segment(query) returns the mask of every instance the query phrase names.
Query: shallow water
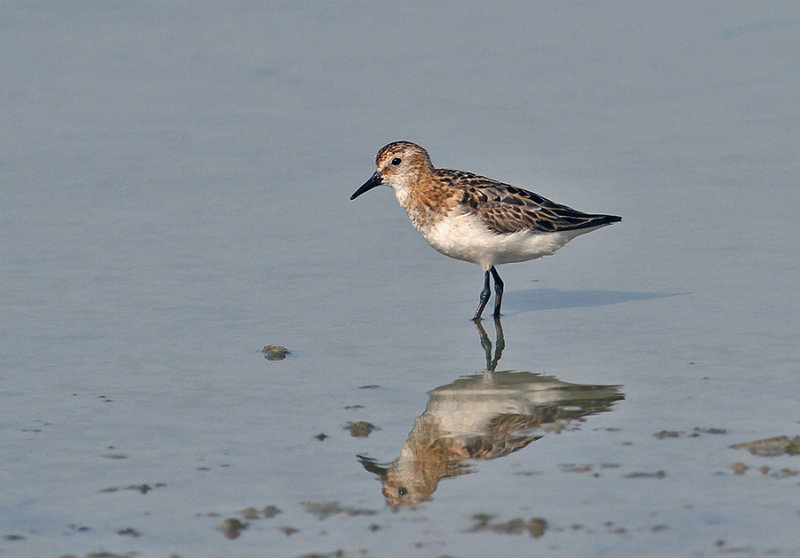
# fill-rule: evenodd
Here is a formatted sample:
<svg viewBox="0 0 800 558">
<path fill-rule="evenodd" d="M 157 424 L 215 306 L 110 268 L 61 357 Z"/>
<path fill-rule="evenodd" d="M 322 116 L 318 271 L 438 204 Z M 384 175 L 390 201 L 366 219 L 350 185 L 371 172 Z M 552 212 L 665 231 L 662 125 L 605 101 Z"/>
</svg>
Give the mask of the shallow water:
<svg viewBox="0 0 800 558">
<path fill-rule="evenodd" d="M 437 556 L 528 555 L 633 556 L 800 555 L 800 459 L 791 443 L 769 456 L 730 446 L 800 433 L 798 335 L 800 256 L 793 234 L 798 206 L 798 11 L 793 3 L 544 5 L 421 4 L 194 4 L 190 7 L 118 3 L 85 8 L 18 3 L 5 6 L 0 44 L 4 53 L 0 270 L 4 318 L 0 322 L 0 555 L 249 556 Z M 469 322 L 483 281 L 481 269 L 437 255 L 414 231 L 388 189 L 378 189 L 350 203 L 348 197 L 372 172 L 376 149 L 399 138 L 426 146 L 435 165 L 470 170 L 531 189 L 579 209 L 623 215 L 624 222 L 575 240 L 551 258 L 500 268 L 506 287 L 502 324 Z M 283 360 L 265 359 L 266 344 L 289 349 Z M 376 427 L 365 437 L 350 433 L 359 421 Z"/>
</svg>

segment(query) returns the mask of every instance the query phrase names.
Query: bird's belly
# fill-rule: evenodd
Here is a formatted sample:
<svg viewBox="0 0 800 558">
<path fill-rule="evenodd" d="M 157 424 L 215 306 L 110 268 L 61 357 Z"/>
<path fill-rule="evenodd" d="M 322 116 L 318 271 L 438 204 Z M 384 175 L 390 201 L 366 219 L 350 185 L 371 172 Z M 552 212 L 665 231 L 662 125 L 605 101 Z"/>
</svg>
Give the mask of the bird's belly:
<svg viewBox="0 0 800 558">
<path fill-rule="evenodd" d="M 525 261 L 552 254 L 577 235 L 587 231 L 570 231 L 547 233 L 533 233 L 526 230 L 512 233 L 497 233 L 487 228 L 480 218 L 474 215 L 466 214 L 447 217 L 427 228 L 420 231 L 431 246 L 440 252 L 450 257 L 479 264 L 485 269 L 501 264 Z"/>
</svg>

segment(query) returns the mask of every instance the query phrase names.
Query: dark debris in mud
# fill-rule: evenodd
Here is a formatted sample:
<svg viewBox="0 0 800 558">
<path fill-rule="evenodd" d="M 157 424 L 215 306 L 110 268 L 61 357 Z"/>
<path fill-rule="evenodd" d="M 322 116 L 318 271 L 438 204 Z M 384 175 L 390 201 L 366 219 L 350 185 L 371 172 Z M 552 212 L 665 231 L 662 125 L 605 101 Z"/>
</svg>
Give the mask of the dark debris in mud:
<svg viewBox="0 0 800 558">
<path fill-rule="evenodd" d="M 265 359 L 272 361 L 277 361 L 284 360 L 290 352 L 287 348 L 279 345 L 268 345 L 264 346 L 261 352 L 265 355 Z"/>
<path fill-rule="evenodd" d="M 343 507 L 337 502 L 324 503 L 306 502 L 301 503 L 306 509 L 306 511 L 321 520 L 323 520 L 333 515 L 340 514 L 345 514 L 349 516 L 374 515 L 378 513 L 376 510 L 350 507 Z"/>
<path fill-rule="evenodd" d="M 772 438 L 737 444 L 730 446 L 733 449 L 746 449 L 753 455 L 764 457 L 770 457 L 782 455 L 800 455 L 800 435 L 793 438 L 785 436 L 780 436 Z"/>
<path fill-rule="evenodd" d="M 531 538 L 539 538 L 544 535 L 548 527 L 546 520 L 539 518 L 532 518 L 527 520 L 520 518 L 516 518 L 506 521 L 502 521 L 492 522 L 493 516 L 489 514 L 476 514 L 471 517 L 474 523 L 468 530 L 468 532 L 474 532 L 489 531 L 497 533 L 510 534 L 518 535 L 527 533 Z"/>
<path fill-rule="evenodd" d="M 238 538 L 243 530 L 247 528 L 248 524 L 236 518 L 229 518 L 220 523 L 217 527 L 227 539 L 234 539 Z"/>
<path fill-rule="evenodd" d="M 625 478 L 631 479 L 642 478 L 648 478 L 661 479 L 666 477 L 666 472 L 662 470 L 659 470 L 655 472 L 636 472 L 625 475 Z"/>
<path fill-rule="evenodd" d="M 526 520 L 522 518 L 516 518 L 505 521 L 494 521 L 494 516 L 490 514 L 479 513 L 472 516 L 473 525 L 466 532 L 491 532 L 505 534 L 527 534 L 531 537 L 537 539 L 543 536 L 546 532 L 559 533 L 569 532 L 574 533 L 581 532 L 591 536 L 600 532 L 627 537 L 637 532 L 644 532 L 655 533 L 668 530 L 668 526 L 664 524 L 643 525 L 636 527 L 624 526 L 611 521 L 607 521 L 596 527 L 592 527 L 577 523 L 564 526 L 552 526 L 545 520 L 541 518 L 534 518 Z"/>
<path fill-rule="evenodd" d="M 275 517 L 283 511 L 273 505 L 269 505 L 263 508 L 249 507 L 239 512 L 245 519 L 254 520 L 263 518 L 270 519 Z"/>
<path fill-rule="evenodd" d="M 316 552 L 302 555 L 298 558 L 347 558 L 349 555 L 342 550 L 337 550 L 327 553 L 318 553 Z"/>
<path fill-rule="evenodd" d="M 606 472 L 621 468 L 621 465 L 616 463 L 584 464 L 562 463 L 564 464 L 559 464 L 559 471 L 567 473 L 575 473 L 582 474 L 587 473 L 594 477 L 600 477 L 602 472 Z"/>
<path fill-rule="evenodd" d="M 133 485 L 129 485 L 125 487 L 109 487 L 101 490 L 101 493 L 112 493 L 124 490 L 132 491 L 136 491 L 142 494 L 146 494 L 152 490 L 167 487 L 166 483 L 162 483 L 152 483 L 150 484 L 144 483 Z"/>
<path fill-rule="evenodd" d="M 682 438 L 686 437 L 691 438 L 698 438 L 704 434 L 719 435 L 727 434 L 727 430 L 723 428 L 705 428 L 695 427 L 689 432 L 673 430 L 663 430 L 654 434 L 654 438 L 661 439 Z"/>
<path fill-rule="evenodd" d="M 13 541 L 24 540 L 25 538 L 24 536 L 16 534 L 8 534 L 3 536 L 3 540 L 8 541 Z"/>
<path fill-rule="evenodd" d="M 373 431 L 378 430 L 378 427 L 368 422 L 362 421 L 358 421 L 356 422 L 349 422 L 345 428 L 349 430 L 351 437 L 358 437 L 365 438 L 369 436 Z"/>
<path fill-rule="evenodd" d="M 134 552 L 129 553 L 125 554 L 120 554 L 109 552 L 90 552 L 85 554 L 84 558 L 134 558 L 139 555 Z M 58 557 L 61 558 L 78 558 L 75 554 L 66 554 Z M 176 554 L 171 554 L 168 558 L 181 558 Z"/>
<path fill-rule="evenodd" d="M 282 510 L 273 505 L 268 505 L 264 507 L 249 507 L 238 512 L 243 519 L 232 517 L 224 519 L 216 528 L 221 531 L 226 538 L 231 539 L 235 539 L 239 537 L 243 531 L 249 527 L 251 521 L 257 521 L 261 519 L 271 519 L 282 513 Z M 289 535 L 298 531 L 293 528 L 288 527 L 280 529 L 286 534 Z M 220 517 L 219 513 L 211 513 L 206 516 L 213 517 Z"/>
<path fill-rule="evenodd" d="M 778 479 L 791 478 L 800 475 L 800 471 L 788 468 L 774 469 L 764 465 L 757 467 L 751 467 L 742 462 L 736 462 L 731 467 L 735 475 L 744 475 L 751 470 L 759 472 L 762 476 L 767 476 Z"/>
</svg>

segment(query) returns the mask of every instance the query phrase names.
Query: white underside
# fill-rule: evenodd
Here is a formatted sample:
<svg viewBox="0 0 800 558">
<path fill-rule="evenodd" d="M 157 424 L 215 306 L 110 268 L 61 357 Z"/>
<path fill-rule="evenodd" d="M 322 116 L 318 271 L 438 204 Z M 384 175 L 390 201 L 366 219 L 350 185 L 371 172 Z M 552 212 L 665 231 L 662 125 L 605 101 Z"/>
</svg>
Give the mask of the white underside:
<svg viewBox="0 0 800 558">
<path fill-rule="evenodd" d="M 438 251 L 450 257 L 479 264 L 486 270 L 494 266 L 506 263 L 521 262 L 553 254 L 573 238 L 597 229 L 603 226 L 548 233 L 534 233 L 525 231 L 512 233 L 496 233 L 489 230 L 477 215 L 450 215 L 428 229 L 420 231 L 429 244 Z"/>
</svg>

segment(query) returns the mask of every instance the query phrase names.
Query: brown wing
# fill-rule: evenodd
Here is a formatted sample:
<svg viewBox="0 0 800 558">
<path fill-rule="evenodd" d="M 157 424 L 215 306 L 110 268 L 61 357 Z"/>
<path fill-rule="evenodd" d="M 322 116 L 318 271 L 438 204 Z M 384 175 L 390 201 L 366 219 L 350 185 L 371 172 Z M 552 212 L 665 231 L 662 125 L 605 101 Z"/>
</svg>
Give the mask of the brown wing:
<svg viewBox="0 0 800 558">
<path fill-rule="evenodd" d="M 465 212 L 479 215 L 489 228 L 499 233 L 508 233 L 522 231 L 537 233 L 555 232 L 600 226 L 620 221 L 621 218 L 613 215 L 587 214 L 554 202 L 532 192 L 470 173 L 446 169 L 437 169 L 443 178 L 449 178 L 448 182 L 463 186 L 462 206 Z"/>
</svg>

